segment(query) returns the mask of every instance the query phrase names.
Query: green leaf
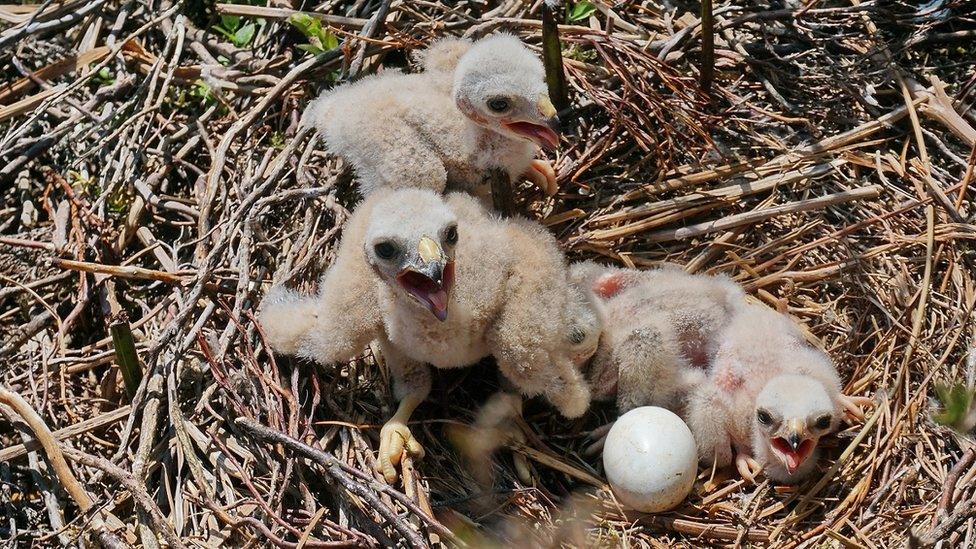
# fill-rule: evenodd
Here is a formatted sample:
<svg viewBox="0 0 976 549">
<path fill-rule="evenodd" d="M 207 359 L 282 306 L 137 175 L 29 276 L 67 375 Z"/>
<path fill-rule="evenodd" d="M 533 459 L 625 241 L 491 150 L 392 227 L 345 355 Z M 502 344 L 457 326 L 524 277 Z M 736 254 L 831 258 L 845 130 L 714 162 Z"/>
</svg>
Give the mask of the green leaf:
<svg viewBox="0 0 976 549">
<path fill-rule="evenodd" d="M 236 46 L 241 47 L 245 46 L 250 43 L 254 36 L 256 30 L 256 26 L 253 22 L 245 25 L 239 29 L 237 31 L 234 36 L 233 42 Z"/>
<path fill-rule="evenodd" d="M 964 421 L 972 408 L 976 394 L 960 382 L 954 386 L 940 385 L 935 386 L 936 397 L 940 404 L 941 410 L 933 415 L 933 419 L 939 424 L 951 427 L 961 427 Z"/>
<path fill-rule="evenodd" d="M 202 79 L 197 79 L 191 88 L 190 92 L 190 96 L 198 98 L 203 100 L 205 104 L 209 104 L 215 101 L 215 100 L 211 92 L 210 86 Z"/>
<path fill-rule="evenodd" d="M 221 21 L 220 25 L 224 28 L 231 32 L 235 31 L 239 28 L 240 24 L 240 16 L 229 15 L 221 16 Z"/>
<path fill-rule="evenodd" d="M 581 21 L 586 19 L 596 11 L 596 7 L 587 1 L 575 2 L 567 14 L 567 22 L 573 23 Z"/>
<path fill-rule="evenodd" d="M 321 24 L 319 20 L 309 15 L 302 13 L 296 13 L 289 17 L 288 22 L 306 37 L 316 36 L 321 30 Z"/>
<path fill-rule="evenodd" d="M 229 40 L 233 40 L 234 34 L 231 32 L 219 25 L 215 25 L 211 28 Z"/>
<path fill-rule="evenodd" d="M 309 44 L 296 46 L 300 49 L 316 55 L 338 47 L 339 41 L 337 36 L 327 28 L 323 28 L 321 20 L 304 13 L 296 13 L 289 17 L 288 22 L 300 32 L 309 40 Z"/>
<path fill-rule="evenodd" d="M 316 55 L 323 53 L 323 50 L 317 46 L 310 44 L 302 44 L 295 46 L 298 48 L 311 54 Z"/>
<path fill-rule="evenodd" d="M 324 29 L 319 35 L 319 40 L 323 47 L 324 51 L 327 51 L 338 47 L 338 39 L 336 35 L 327 29 Z"/>
<path fill-rule="evenodd" d="M 102 67 L 97 74 L 98 79 L 105 83 L 111 84 L 115 82 L 112 74 L 108 67 Z"/>
</svg>

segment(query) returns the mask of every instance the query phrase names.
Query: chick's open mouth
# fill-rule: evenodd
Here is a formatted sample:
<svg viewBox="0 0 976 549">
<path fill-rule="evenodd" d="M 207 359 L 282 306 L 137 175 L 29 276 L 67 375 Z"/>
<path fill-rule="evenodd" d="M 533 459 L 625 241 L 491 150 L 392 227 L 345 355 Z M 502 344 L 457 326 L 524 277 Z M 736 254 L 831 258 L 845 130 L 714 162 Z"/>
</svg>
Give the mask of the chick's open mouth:
<svg viewBox="0 0 976 549">
<path fill-rule="evenodd" d="M 397 275 L 397 281 L 405 291 L 423 305 L 439 320 L 444 321 L 447 317 L 449 297 L 453 285 L 454 271 L 453 262 L 448 262 L 444 267 L 441 280 L 437 281 L 422 273 L 408 268 Z"/>
<path fill-rule="evenodd" d="M 813 439 L 805 439 L 794 449 L 788 441 L 782 437 L 775 437 L 771 442 L 773 448 L 782 458 L 791 474 L 796 471 L 799 467 L 809 456 L 812 452 L 814 445 Z"/>
<path fill-rule="evenodd" d="M 541 147 L 548 149 L 553 149 L 557 147 L 559 143 L 559 136 L 553 129 L 546 125 L 532 123 L 530 122 L 521 121 L 505 123 L 505 126 L 513 132 L 534 142 Z"/>
</svg>

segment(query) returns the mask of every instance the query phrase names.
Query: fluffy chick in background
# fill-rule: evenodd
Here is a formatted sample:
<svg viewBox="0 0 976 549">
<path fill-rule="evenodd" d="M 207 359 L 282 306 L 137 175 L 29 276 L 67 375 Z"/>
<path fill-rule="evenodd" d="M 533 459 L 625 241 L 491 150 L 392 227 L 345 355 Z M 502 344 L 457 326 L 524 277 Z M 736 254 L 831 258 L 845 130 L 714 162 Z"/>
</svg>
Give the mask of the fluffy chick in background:
<svg viewBox="0 0 976 549">
<path fill-rule="evenodd" d="M 619 415 L 639 406 L 658 406 L 682 413 L 690 391 L 705 380 L 708 365 L 717 348 L 715 336 L 745 299 L 744 293 L 735 283 L 724 277 L 693 276 L 674 266 L 645 271 L 602 266 L 592 262 L 582 262 L 571 265 L 571 278 L 576 285 L 591 293 L 602 319 L 603 331 L 596 353 L 584 368 L 594 400 L 615 400 Z M 612 422 L 590 433 L 595 442 L 586 449 L 589 455 L 601 451 Z"/>
<path fill-rule="evenodd" d="M 870 399 L 842 396 L 839 375 L 826 354 L 809 346 L 788 317 L 760 305 L 749 304 L 742 289 L 727 277 L 692 275 L 674 267 L 645 271 L 608 267 L 586 262 L 571 266 L 571 280 L 594 294 L 603 318 L 604 331 L 598 349 L 586 370 L 594 400 L 616 398 L 620 414 L 639 406 L 660 406 L 673 410 L 684 418 L 697 441 L 701 463 L 723 467 L 734 463 L 744 478 L 753 480 L 760 469 L 776 481 L 796 482 L 814 467 L 819 438 L 834 429 L 845 411 L 862 418 L 858 405 L 870 405 Z M 609 425 L 594 432 L 597 439 L 610 429 Z M 603 447 L 600 439 L 589 451 Z"/>
<path fill-rule="evenodd" d="M 788 317 L 760 305 L 743 305 L 718 334 L 719 345 L 708 372 L 707 380 L 691 393 L 685 418 L 695 437 L 702 463 L 724 466 L 734 462 L 741 475 L 753 481 L 760 470 L 775 481 L 794 484 L 815 468 L 820 438 L 836 428 L 846 411 L 856 418 L 864 419 L 858 405 L 871 405 L 871 399 L 842 395 L 839 375 L 829 356 L 805 343 L 801 333 Z"/>
<path fill-rule="evenodd" d="M 680 411 L 689 389 L 705 379 L 707 367 L 716 350 L 715 336 L 746 298 L 740 287 L 725 277 L 693 276 L 676 267 L 666 267 L 648 271 L 601 266 L 591 261 L 571 265 L 571 278 L 576 285 L 592 292 L 603 319 L 603 332 L 597 351 L 586 370 L 594 399 L 605 400 L 616 398 L 619 414 L 640 406 L 658 406 Z"/>
<path fill-rule="evenodd" d="M 394 392 L 401 405 L 381 432 L 378 468 L 391 483 L 396 479 L 396 467 L 404 450 L 419 456 L 424 452 L 406 425 L 410 415 L 431 389 L 428 364 L 441 369 L 467 366 L 493 354 L 503 375 L 525 396 L 544 394 L 565 417 L 579 417 L 589 406 L 589 390 L 576 365 L 591 354 L 597 337 L 580 337 L 580 330 L 599 330 L 591 324 L 592 306 L 584 294 L 569 282 L 567 265 L 554 238 L 542 227 L 523 219 L 497 219 L 469 195 L 455 192 L 444 197 L 426 189 L 383 190 L 372 193 L 348 219 L 335 261 L 322 278 L 317 296 L 304 296 L 289 290 L 273 289 L 263 302 L 260 319 L 270 344 L 274 350 L 327 363 L 351 360 L 376 339 L 394 380 Z"/>
<path fill-rule="evenodd" d="M 485 176 L 492 169 L 503 169 L 513 182 L 523 175 L 551 195 L 556 191 L 555 173 L 547 161 L 533 159 L 539 147 L 552 148 L 558 145 L 558 136 L 552 128 L 556 112 L 549 99 L 541 61 L 514 36 L 500 33 L 474 42 L 451 38 L 440 40 L 418 56 L 425 71 L 413 74 L 389 71 L 329 90 L 308 106 L 302 124 L 313 125 L 323 137 L 330 151 L 348 160 L 354 168 L 364 196 L 380 188 L 426 188 L 439 192 L 460 190 L 476 195 L 490 205 L 490 186 Z"/>
</svg>

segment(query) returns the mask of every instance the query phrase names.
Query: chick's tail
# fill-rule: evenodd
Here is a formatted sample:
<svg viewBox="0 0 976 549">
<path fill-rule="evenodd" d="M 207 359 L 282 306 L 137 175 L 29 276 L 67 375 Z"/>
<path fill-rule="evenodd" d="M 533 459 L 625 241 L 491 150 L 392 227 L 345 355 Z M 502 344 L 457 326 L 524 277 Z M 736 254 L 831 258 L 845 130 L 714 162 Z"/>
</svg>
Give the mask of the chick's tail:
<svg viewBox="0 0 976 549">
<path fill-rule="evenodd" d="M 317 316 L 316 305 L 314 298 L 280 286 L 275 286 L 269 291 L 262 303 L 260 308 L 259 319 L 268 344 L 274 350 L 279 353 L 289 355 L 297 355 L 299 351 L 311 330 Z"/>
</svg>

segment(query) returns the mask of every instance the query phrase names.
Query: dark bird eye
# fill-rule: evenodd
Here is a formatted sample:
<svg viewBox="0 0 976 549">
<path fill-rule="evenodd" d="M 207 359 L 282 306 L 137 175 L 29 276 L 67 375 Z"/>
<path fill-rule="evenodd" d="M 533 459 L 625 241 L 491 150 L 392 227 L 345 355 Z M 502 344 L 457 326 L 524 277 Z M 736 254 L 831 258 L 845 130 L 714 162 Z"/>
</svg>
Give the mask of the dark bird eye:
<svg viewBox="0 0 976 549">
<path fill-rule="evenodd" d="M 574 345 L 579 345 L 585 340 L 586 336 L 586 332 L 582 328 L 578 327 L 574 327 L 571 332 L 570 337 L 570 342 Z"/>
<path fill-rule="evenodd" d="M 762 425 L 767 425 L 771 424 L 772 420 L 771 415 L 766 411 L 761 409 L 757 411 L 757 419 Z"/>
<path fill-rule="evenodd" d="M 395 245 L 387 240 L 376 244 L 374 250 L 377 256 L 382 259 L 387 260 L 394 258 L 397 254 L 397 249 Z"/>
<path fill-rule="evenodd" d="M 444 239 L 447 244 L 453 245 L 457 243 L 458 239 L 458 234 L 456 226 L 451 226 L 445 231 Z"/>
<path fill-rule="evenodd" d="M 824 415 L 819 417 L 816 421 L 815 425 L 817 429 L 824 430 L 830 428 L 832 421 L 832 417 L 828 415 Z"/>
<path fill-rule="evenodd" d="M 510 107 L 510 102 L 505 98 L 496 97 L 488 100 L 487 104 L 490 110 L 499 113 L 507 111 Z"/>
</svg>

